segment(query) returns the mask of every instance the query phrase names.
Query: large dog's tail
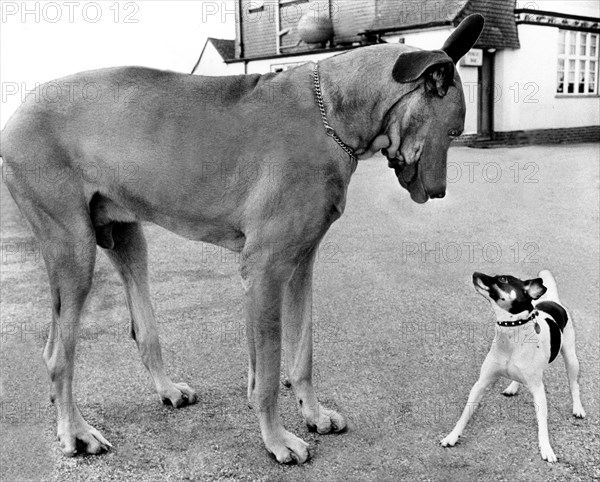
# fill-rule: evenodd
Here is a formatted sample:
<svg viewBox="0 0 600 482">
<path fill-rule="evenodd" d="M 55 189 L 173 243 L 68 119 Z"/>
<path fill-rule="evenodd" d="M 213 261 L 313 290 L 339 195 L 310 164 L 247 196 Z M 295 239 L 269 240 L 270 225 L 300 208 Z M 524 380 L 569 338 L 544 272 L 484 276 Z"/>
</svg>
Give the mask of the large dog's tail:
<svg viewBox="0 0 600 482">
<path fill-rule="evenodd" d="M 557 289 L 557 285 L 555 280 L 552 274 L 549 270 L 541 270 L 538 275 L 543 281 L 544 285 L 547 289 L 546 293 L 537 301 L 552 301 L 560 303 Z"/>
</svg>

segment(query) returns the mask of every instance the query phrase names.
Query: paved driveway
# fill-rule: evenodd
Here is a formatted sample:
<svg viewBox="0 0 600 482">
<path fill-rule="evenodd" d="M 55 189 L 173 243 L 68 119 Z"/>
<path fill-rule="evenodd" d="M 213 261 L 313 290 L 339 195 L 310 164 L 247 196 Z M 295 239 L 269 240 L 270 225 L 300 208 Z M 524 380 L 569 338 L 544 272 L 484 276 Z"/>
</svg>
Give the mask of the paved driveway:
<svg viewBox="0 0 600 482">
<path fill-rule="evenodd" d="M 236 256 L 211 246 L 187 241 L 154 226 L 149 226 L 152 291 L 168 366 L 173 379 L 187 381 L 199 391 L 200 403 L 178 411 L 160 405 L 127 330 L 128 317 L 119 280 L 103 254 L 98 255 L 95 283 L 84 319 L 76 372 L 76 395 L 85 416 L 114 444 L 115 450 L 106 456 L 66 459 L 56 454 L 54 413 L 48 401 L 48 385 L 41 357 L 41 340 L 50 316 L 47 276 L 37 247 L 5 188 L 1 188 L 2 269 L 1 408 L 1 466 L 6 480 L 179 480 L 186 477 L 195 480 L 585 480 L 600 476 L 599 269 L 599 144 L 483 150 L 456 148 L 450 149 L 448 197 L 419 206 L 411 202 L 381 158 L 361 162 L 351 184 L 346 212 L 326 236 L 315 268 L 315 333 L 316 381 L 322 400 L 346 414 L 351 424 L 348 433 L 329 437 L 308 433 L 297 414 L 292 393 L 282 389 L 281 405 L 286 426 L 310 442 L 314 459 L 303 467 L 278 467 L 264 452 L 255 417 L 245 402 L 246 354 Z M 561 296 L 575 318 L 582 380 L 582 398 L 589 417 L 584 421 L 573 419 L 564 364 L 561 358 L 546 371 L 550 435 L 559 463 L 551 466 L 539 459 L 534 409 L 528 392 L 509 400 L 500 395 L 506 380 L 492 387 L 458 447 L 444 450 L 437 443 L 454 425 L 493 337 L 492 311 L 469 284 L 473 270 L 533 277 L 542 267 L 554 271 Z"/>
</svg>

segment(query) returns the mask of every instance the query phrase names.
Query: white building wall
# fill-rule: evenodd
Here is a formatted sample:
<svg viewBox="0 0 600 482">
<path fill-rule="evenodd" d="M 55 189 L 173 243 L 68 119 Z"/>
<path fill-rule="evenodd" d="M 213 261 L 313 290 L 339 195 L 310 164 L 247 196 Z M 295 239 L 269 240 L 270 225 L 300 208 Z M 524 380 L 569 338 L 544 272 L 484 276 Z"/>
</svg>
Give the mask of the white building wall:
<svg viewBox="0 0 600 482">
<path fill-rule="evenodd" d="M 388 43 L 397 43 L 401 37 L 405 39 L 404 44 L 428 50 L 439 50 L 454 29 L 449 27 L 443 27 L 441 28 L 416 31 L 407 31 L 400 34 L 396 34 L 384 37 Z"/>
<path fill-rule="evenodd" d="M 275 68 L 285 68 L 299 64 L 309 62 L 317 62 L 336 54 L 337 53 L 326 52 L 328 53 L 310 54 L 285 58 L 279 58 L 259 60 L 250 61 L 248 62 L 247 71 L 248 74 L 258 73 L 260 74 L 270 72 Z"/>
<path fill-rule="evenodd" d="M 495 112 L 495 130 L 500 132 L 505 131 L 591 126 L 600 124 L 600 97 L 596 95 L 585 96 L 557 95 L 556 90 L 558 43 L 558 28 L 532 25 L 518 25 L 521 48 L 515 50 L 509 49 L 498 51 L 496 55 L 496 88 L 494 108 Z"/>
<path fill-rule="evenodd" d="M 479 70 L 477 67 L 469 66 L 462 66 L 458 65 L 458 71 L 462 81 L 466 107 L 466 114 L 465 119 L 464 134 L 473 134 L 477 133 L 478 125 L 479 91 Z"/>
<path fill-rule="evenodd" d="M 209 42 L 208 42 L 202 56 L 199 64 L 194 74 L 198 75 L 213 76 L 238 75 L 244 73 L 243 63 L 233 63 L 229 64 L 225 63 L 223 59 L 214 46 Z"/>
<path fill-rule="evenodd" d="M 570 0 L 566 1 L 550 0 L 537 0 L 533 1 L 521 0 L 517 2 L 516 8 L 525 8 L 553 12 L 558 12 L 573 15 L 579 15 L 593 17 L 600 17 L 600 2 L 597 0 Z"/>
</svg>

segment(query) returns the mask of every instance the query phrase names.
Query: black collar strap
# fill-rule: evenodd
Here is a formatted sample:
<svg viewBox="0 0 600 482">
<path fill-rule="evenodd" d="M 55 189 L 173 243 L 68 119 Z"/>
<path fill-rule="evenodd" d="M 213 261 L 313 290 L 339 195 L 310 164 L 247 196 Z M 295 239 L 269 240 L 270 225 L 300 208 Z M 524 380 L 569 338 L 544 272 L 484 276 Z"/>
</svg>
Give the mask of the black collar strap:
<svg viewBox="0 0 600 482">
<path fill-rule="evenodd" d="M 523 325 L 527 323 L 533 319 L 538 315 L 538 312 L 539 311 L 535 310 L 530 313 L 529 317 L 524 319 L 512 321 L 499 321 L 496 323 L 500 326 L 507 327 L 515 327 Z"/>
<path fill-rule="evenodd" d="M 345 151 L 350 158 L 352 162 L 356 165 L 358 161 L 353 149 L 351 148 L 342 141 L 336 133 L 334 129 L 328 122 L 320 83 L 320 79 L 318 67 L 318 63 L 315 63 L 313 72 L 314 90 L 318 106 L 320 110 L 326 134 L 334 139 L 337 144 Z"/>
</svg>

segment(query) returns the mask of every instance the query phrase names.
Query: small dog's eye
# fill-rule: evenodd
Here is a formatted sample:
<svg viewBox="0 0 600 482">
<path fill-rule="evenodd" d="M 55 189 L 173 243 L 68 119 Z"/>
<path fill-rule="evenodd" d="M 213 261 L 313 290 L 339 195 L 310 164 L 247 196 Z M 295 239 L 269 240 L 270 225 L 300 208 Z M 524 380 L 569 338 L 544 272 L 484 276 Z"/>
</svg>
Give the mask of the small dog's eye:
<svg viewBox="0 0 600 482">
<path fill-rule="evenodd" d="M 448 135 L 451 137 L 458 137 L 461 133 L 461 131 L 456 129 L 452 129 L 448 131 Z"/>
<path fill-rule="evenodd" d="M 507 283 L 507 279 L 504 277 L 502 276 L 497 279 L 502 283 Z"/>
</svg>

